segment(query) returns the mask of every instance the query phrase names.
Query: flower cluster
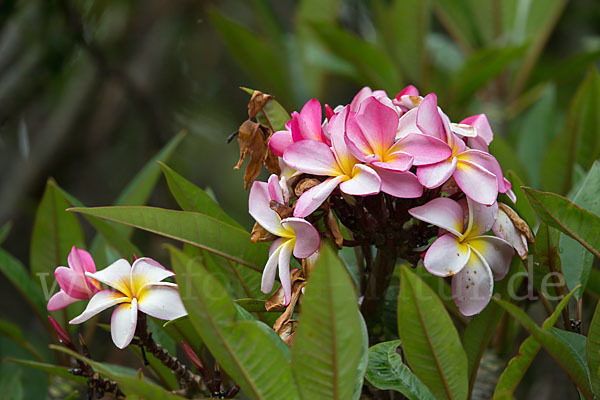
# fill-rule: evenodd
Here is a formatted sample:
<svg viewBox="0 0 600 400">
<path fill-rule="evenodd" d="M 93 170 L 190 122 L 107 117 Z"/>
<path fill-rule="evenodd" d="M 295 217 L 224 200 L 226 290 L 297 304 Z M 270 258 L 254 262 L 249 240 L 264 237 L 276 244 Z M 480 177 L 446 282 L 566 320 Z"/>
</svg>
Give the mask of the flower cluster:
<svg viewBox="0 0 600 400">
<path fill-rule="evenodd" d="M 159 319 L 170 320 L 186 315 L 185 309 L 179 295 L 177 284 L 162 281 L 175 275 L 151 258 L 137 258 L 132 265 L 125 259 L 120 259 L 102 270 L 96 271 L 95 264 L 90 254 L 84 250 L 73 247 L 68 258 L 69 268 L 60 266 L 55 271 L 55 277 L 61 289 L 50 300 L 47 306 L 48 311 L 54 311 L 65 307 L 76 301 L 90 299 L 83 313 L 70 321 L 71 325 L 82 323 L 99 313 L 113 306 L 117 306 L 111 317 L 111 335 L 114 343 L 119 349 L 129 345 L 135 335 L 138 318 L 138 311 Z M 109 289 L 102 289 L 100 282 L 110 287 Z"/>
<path fill-rule="evenodd" d="M 504 192 L 514 203 L 516 199 L 498 161 L 487 151 L 494 134 L 485 115 L 480 113 L 454 124 L 437 104 L 437 96 L 432 93 L 422 97 L 414 86 L 409 86 L 392 99 L 384 92 L 363 88 L 348 105 L 332 108 L 325 104 L 325 119 L 318 99 L 308 100 L 300 112 L 294 112 L 282 131 L 274 132 L 268 142 L 269 149 L 279 160 L 281 175 L 271 175 L 268 183 L 254 182 L 250 195 L 250 212 L 260 226 L 274 236 L 263 235 L 256 240 L 274 240 L 263 276 L 263 292 L 272 290 L 276 265 L 279 264 L 279 277 L 288 303 L 290 296 L 290 254 L 300 259 L 311 256 L 318 249 L 320 236 L 330 235 L 331 212 L 347 229 L 353 243 L 377 246 L 409 260 L 436 236 L 424 257 L 424 264 L 428 271 L 439 276 L 452 276 L 453 297 L 461 312 L 468 316 L 480 312 L 490 300 L 494 280 L 506 276 L 515 248 L 521 256 L 527 253 L 527 242 L 504 212 L 499 217 L 498 194 Z M 494 227 L 495 236 L 484 235 Z"/>
</svg>

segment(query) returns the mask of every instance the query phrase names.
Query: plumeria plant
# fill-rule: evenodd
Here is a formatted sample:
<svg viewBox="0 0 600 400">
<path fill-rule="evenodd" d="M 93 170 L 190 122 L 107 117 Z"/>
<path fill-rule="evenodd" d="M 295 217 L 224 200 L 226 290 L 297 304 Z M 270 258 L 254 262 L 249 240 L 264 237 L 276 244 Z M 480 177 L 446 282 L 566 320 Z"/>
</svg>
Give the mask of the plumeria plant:
<svg viewBox="0 0 600 400">
<path fill-rule="evenodd" d="M 332 107 L 313 98 L 291 116 L 272 96 L 249 88 L 248 118 L 235 133 L 241 150 L 237 170 L 247 161 L 244 177 L 249 213 L 256 222 L 250 232 L 225 212 L 213 197 L 165 165 L 183 137 L 178 135 L 136 178 L 126 191 L 145 201 L 161 170 L 181 210 L 132 205 L 125 201 L 115 206 L 88 208 L 50 179 L 38 210 L 32 243 L 32 279 L 14 257 L 0 249 L 1 269 L 22 293 L 49 332 L 53 344 L 42 354 L 21 337 L 19 328 L 8 323 L 1 328 L 37 360 L 10 359 L 68 381 L 67 390 L 84 391 L 88 397 L 144 398 L 357 399 L 391 399 L 398 392 L 407 399 L 440 399 L 511 398 L 542 347 L 573 382 L 573 394 L 589 400 L 600 396 L 600 311 L 595 311 L 588 328 L 583 308 L 587 279 L 575 278 L 567 262 L 560 264 L 559 244 L 583 257 L 598 257 L 600 217 L 574 204 L 591 195 L 584 185 L 571 199 L 525 187 L 514 172 L 504 170 L 492 153 L 494 130 L 484 113 L 456 121 L 441 108 L 435 93 L 422 93 L 410 85 L 394 96 L 364 86 L 348 104 Z M 133 227 L 183 243 L 165 245 L 160 262 L 143 254 L 130 239 Z M 79 217 L 85 219 L 99 235 L 86 247 Z M 547 314 L 541 325 L 528 314 L 529 308 Z M 599 179 L 600 168 L 596 162 L 585 179 Z M 126 366 L 113 365 L 115 359 L 126 360 Z M 522 341 L 521 325 L 530 336 Z M 128 351 L 133 357 L 117 356 Z"/>
</svg>

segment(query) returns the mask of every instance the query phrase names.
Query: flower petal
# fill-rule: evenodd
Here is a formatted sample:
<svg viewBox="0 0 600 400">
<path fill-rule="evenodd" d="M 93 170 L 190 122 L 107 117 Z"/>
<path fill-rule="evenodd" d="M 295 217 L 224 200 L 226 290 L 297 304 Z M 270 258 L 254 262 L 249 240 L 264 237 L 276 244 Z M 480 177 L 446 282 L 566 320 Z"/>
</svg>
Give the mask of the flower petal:
<svg viewBox="0 0 600 400">
<path fill-rule="evenodd" d="M 458 156 L 459 161 L 464 160 L 478 165 L 482 167 L 490 172 L 495 175 L 497 179 L 498 189 L 499 192 L 502 193 L 506 192 L 510 187 L 505 187 L 505 181 L 502 170 L 497 160 L 490 154 L 486 152 L 479 150 L 472 149 L 466 151 L 462 153 Z"/>
<path fill-rule="evenodd" d="M 94 295 L 87 304 L 86 308 L 81 314 L 70 321 L 69 324 L 78 324 L 86 321 L 90 318 L 108 308 L 120 303 L 129 302 L 130 298 L 123 296 L 123 294 L 117 291 L 111 290 L 102 290 Z"/>
<path fill-rule="evenodd" d="M 111 319 L 111 336 L 114 343 L 118 348 L 122 349 L 128 346 L 133 338 L 135 333 L 137 322 L 137 314 L 138 310 L 137 301 L 134 297 L 131 303 L 120 305 L 114 310 Z"/>
<path fill-rule="evenodd" d="M 275 235 L 280 236 L 284 233 L 280 224 L 280 218 L 278 214 L 270 208 L 270 197 L 267 183 L 258 181 L 254 181 L 251 188 L 249 198 L 249 213 L 263 228 Z"/>
<path fill-rule="evenodd" d="M 322 111 L 320 102 L 317 99 L 313 98 L 305 104 L 300 112 L 300 115 L 303 122 L 301 125 L 302 129 L 302 139 L 322 140 Z"/>
<path fill-rule="evenodd" d="M 269 140 L 268 144 L 271 151 L 278 157 L 282 157 L 285 151 L 285 149 L 293 143 L 291 132 L 287 130 L 283 131 L 278 131 L 272 134 Z"/>
<path fill-rule="evenodd" d="M 413 108 L 405 113 L 400 117 L 397 131 L 396 135 L 396 139 L 400 139 L 410 134 L 422 134 L 416 123 L 417 112 L 417 108 Z"/>
<path fill-rule="evenodd" d="M 372 162 L 372 165 L 380 168 L 385 169 L 390 171 L 403 172 L 407 171 L 412 166 L 413 162 L 413 156 L 405 152 L 401 151 L 397 151 L 386 156 L 385 161 L 378 161 Z"/>
<path fill-rule="evenodd" d="M 303 193 L 295 204 L 293 217 L 303 218 L 307 216 L 320 207 L 320 206 L 337 187 L 342 182 L 349 178 L 343 174 L 334 178 L 330 178 L 316 186 Z"/>
<path fill-rule="evenodd" d="M 47 311 L 55 311 L 64 308 L 73 303 L 80 300 L 76 298 L 70 296 L 65 292 L 61 289 L 50 298 L 47 305 Z"/>
<path fill-rule="evenodd" d="M 183 304 L 176 284 L 167 282 L 159 282 L 155 283 L 150 283 L 146 285 L 138 296 L 138 306 L 139 310 L 153 317 L 164 320 L 172 320 L 187 315 L 187 313 Z"/>
<path fill-rule="evenodd" d="M 528 249 L 527 238 L 522 232 L 518 230 L 513 222 L 509 217 L 507 213 L 500 209 L 498 215 L 498 217 L 493 226 L 492 230 L 496 236 L 505 240 L 515 249 L 519 256 L 523 259 L 528 255 Z"/>
<path fill-rule="evenodd" d="M 453 174 L 455 172 L 457 164 L 457 158 L 453 156 L 452 160 L 447 160 L 434 164 L 421 166 L 417 168 L 417 177 L 422 185 L 430 189 L 438 187 L 445 183 Z"/>
<path fill-rule="evenodd" d="M 293 168 L 299 171 L 310 174 L 324 176 L 336 176 L 341 172 L 333 152 L 329 146 L 325 143 L 313 140 L 303 140 L 293 144 L 287 148 L 284 154 L 284 161 Z"/>
<path fill-rule="evenodd" d="M 381 191 L 382 191 L 396 197 L 403 198 L 419 198 L 423 193 L 423 187 L 419 182 L 416 176 L 410 172 L 393 172 L 378 168 L 374 168 L 381 180 Z"/>
<path fill-rule="evenodd" d="M 285 204 L 283 195 L 278 176 L 276 174 L 272 174 L 268 180 L 268 189 L 270 200 L 273 200 L 280 204 Z"/>
<path fill-rule="evenodd" d="M 493 280 L 492 273 L 488 265 L 473 251 L 468 262 L 461 272 L 453 276 L 451 284 L 452 294 L 453 299 L 459 310 L 463 315 L 468 316 L 477 314 L 483 310 L 489 302 L 493 292 Z"/>
<path fill-rule="evenodd" d="M 498 193 L 498 185 L 496 176 L 492 173 L 479 165 L 466 161 L 459 161 L 455 170 L 453 176 L 457 184 L 464 193 L 475 202 L 487 205 L 491 205 L 496 201 Z"/>
<path fill-rule="evenodd" d="M 374 154 L 374 151 L 357 122 L 356 119 L 356 113 L 347 113 L 349 114 L 346 120 L 345 131 L 345 135 L 344 137 L 348 148 L 355 157 L 363 162 L 367 160 L 366 156 Z M 333 132 L 330 125 L 329 133 Z"/>
<path fill-rule="evenodd" d="M 419 96 L 419 92 L 417 88 L 416 87 L 412 85 L 408 85 L 397 94 L 396 99 L 400 99 L 401 97 L 406 95 L 409 96 Z"/>
<path fill-rule="evenodd" d="M 317 231 L 312 224 L 301 218 L 290 217 L 282 220 L 282 225 L 285 229 L 290 228 L 293 230 L 296 241 L 293 252 L 295 257 L 300 258 L 306 258 L 313 254 L 318 249 L 320 242 L 320 237 Z"/>
<path fill-rule="evenodd" d="M 461 238 L 464 228 L 464 212 L 459 203 L 446 197 L 438 197 L 421 206 L 412 208 L 408 210 L 409 214 L 415 218 L 442 228 Z"/>
<path fill-rule="evenodd" d="M 69 268 L 60 266 L 55 269 L 55 277 L 61 289 L 71 297 L 82 300 L 90 298 L 93 293 L 89 288 L 87 284 L 85 275 Z"/>
<path fill-rule="evenodd" d="M 494 224 L 498 215 L 498 205 L 496 201 L 490 206 L 478 203 L 467 197 L 468 210 L 469 220 L 467 230 L 464 235 L 467 236 L 472 237 L 481 235 L 488 232 Z"/>
<path fill-rule="evenodd" d="M 360 164 L 355 164 L 352 173 L 352 178 L 341 183 L 340 188 L 341 191 L 347 194 L 359 196 L 365 196 L 379 193 L 381 188 L 381 180 L 375 171 L 368 166 Z"/>
<path fill-rule="evenodd" d="M 398 115 L 395 110 L 383 104 L 374 97 L 369 97 L 362 102 L 359 110 L 356 116 L 356 121 L 375 154 L 381 154 L 387 149 L 393 145 L 395 138 L 399 120 Z"/>
<path fill-rule="evenodd" d="M 120 259 L 102 270 L 98 271 L 95 273 L 86 273 L 86 275 L 110 286 L 127 296 L 132 297 L 132 294 L 130 288 L 130 279 L 131 267 L 128 261 L 124 259 Z"/>
<path fill-rule="evenodd" d="M 413 164 L 418 166 L 432 164 L 445 160 L 452 155 L 452 150 L 445 142 L 432 136 L 416 133 L 412 133 L 401 138 L 389 151 L 402 151 L 408 153 L 414 157 Z"/>
<path fill-rule="evenodd" d="M 338 166 L 337 169 L 341 173 L 347 174 L 351 173 L 352 167 L 358 161 L 352 153 L 347 143 L 345 135 L 346 127 L 346 121 L 348 112 L 348 108 L 346 107 L 333 117 L 328 127 L 331 136 L 332 150 Z"/>
<path fill-rule="evenodd" d="M 279 276 L 280 280 L 284 293 L 284 305 L 288 305 L 291 299 L 291 291 L 290 268 L 290 261 L 293 248 L 293 241 L 289 240 L 282 245 L 279 254 L 279 258 L 278 262 L 279 268 Z"/>
<path fill-rule="evenodd" d="M 369 97 L 372 96 L 373 92 L 371 88 L 367 86 L 365 86 L 357 93 L 350 104 L 350 111 L 354 112 L 358 111 L 360 105 L 363 101 L 364 100 Z"/>
<path fill-rule="evenodd" d="M 431 274 L 444 277 L 451 276 L 461 271 L 469 259 L 471 252 L 470 247 L 459 242 L 457 237 L 453 234 L 447 233 L 437 238 L 427 251 L 424 260 L 425 267 Z"/>
<path fill-rule="evenodd" d="M 159 282 L 167 278 L 175 275 L 173 271 L 168 270 L 156 261 L 150 258 L 144 257 L 136 260 L 133 264 L 131 270 L 131 286 L 132 294 L 135 296 L 142 287 L 149 283 Z"/>
<path fill-rule="evenodd" d="M 270 249 L 270 254 L 267 262 L 263 271 L 261 282 L 261 291 L 264 293 L 268 293 L 272 290 L 275 278 L 276 267 L 277 267 L 279 258 L 279 254 L 282 248 L 282 245 L 288 241 L 288 240 L 281 238 L 276 240 L 271 244 Z"/>
<path fill-rule="evenodd" d="M 498 237 L 490 236 L 480 236 L 468 240 L 468 244 L 473 250 L 477 252 L 479 256 L 485 260 L 493 272 L 495 280 L 499 280 L 504 278 L 510 270 L 510 266 L 514 255 L 514 251 L 510 243 Z"/>
<path fill-rule="evenodd" d="M 487 118 L 485 114 L 479 114 L 467 118 L 460 122 L 461 124 L 465 124 L 473 126 L 477 132 L 477 137 L 482 138 L 488 146 L 493 139 L 493 133 Z"/>
<path fill-rule="evenodd" d="M 86 272 L 96 272 L 96 268 L 93 259 L 89 253 L 85 250 L 79 249 L 73 246 L 69 254 L 68 259 L 68 263 L 70 268 L 82 274 Z"/>
<path fill-rule="evenodd" d="M 437 97 L 433 92 L 424 98 L 417 109 L 416 122 L 419 129 L 424 133 L 428 135 L 433 136 L 446 142 L 446 133 L 442 119 L 438 110 L 437 101 Z"/>
</svg>

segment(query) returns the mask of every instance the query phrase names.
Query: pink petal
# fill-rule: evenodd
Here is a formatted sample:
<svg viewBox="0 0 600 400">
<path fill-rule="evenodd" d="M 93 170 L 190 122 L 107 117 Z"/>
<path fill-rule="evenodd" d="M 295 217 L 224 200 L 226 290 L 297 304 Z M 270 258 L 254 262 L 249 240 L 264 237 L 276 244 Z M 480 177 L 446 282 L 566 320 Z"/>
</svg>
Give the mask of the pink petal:
<svg viewBox="0 0 600 400">
<path fill-rule="evenodd" d="M 468 239 L 468 244 L 479 256 L 485 260 L 493 272 L 495 280 L 503 279 L 509 271 L 514 253 L 512 246 L 506 241 L 498 237 L 490 236 L 480 236 L 469 240 Z"/>
<path fill-rule="evenodd" d="M 373 93 L 370 87 L 366 86 L 365 86 L 356 94 L 352 101 L 350 105 L 350 111 L 355 112 L 357 112 L 360 105 L 366 98 L 370 97 Z"/>
<path fill-rule="evenodd" d="M 300 113 L 301 118 L 304 122 L 303 129 L 306 128 L 302 135 L 304 139 L 322 140 L 322 111 L 320 102 L 318 100 L 313 98 L 306 103 L 303 107 Z"/>
<path fill-rule="evenodd" d="M 293 242 L 290 240 L 285 243 L 281 248 L 279 255 L 278 266 L 279 264 L 279 276 L 281 284 L 283 288 L 284 294 L 284 305 L 290 304 L 291 296 L 291 291 L 290 268 L 290 261 L 292 253 L 293 247 Z"/>
<path fill-rule="evenodd" d="M 460 122 L 461 124 L 465 124 L 473 126 L 477 131 L 477 136 L 483 139 L 488 146 L 493 139 L 493 133 L 487 118 L 485 114 L 479 114 L 467 118 Z"/>
<path fill-rule="evenodd" d="M 480 166 L 484 168 L 496 176 L 498 183 L 497 182 L 499 192 L 502 193 L 506 192 L 505 181 L 503 175 L 502 170 L 498 162 L 491 154 L 478 150 L 471 149 L 461 153 L 458 157 L 459 161 L 464 160 Z"/>
<path fill-rule="evenodd" d="M 146 285 L 138 297 L 138 306 L 139 310 L 153 317 L 164 320 L 172 320 L 187 315 L 185 308 L 183 304 L 176 284 L 167 282 L 159 282 Z"/>
<path fill-rule="evenodd" d="M 364 162 L 367 160 L 366 156 L 369 155 L 374 154 L 374 151 L 357 122 L 355 113 L 349 113 L 346 121 L 345 136 L 346 145 L 353 155 L 358 159 Z M 332 132 L 331 128 L 328 132 Z"/>
<path fill-rule="evenodd" d="M 271 244 L 270 249 L 270 254 L 267 262 L 263 271 L 261 283 L 261 291 L 264 293 L 268 293 L 272 290 L 275 278 L 276 266 L 277 268 L 280 253 L 284 243 L 286 243 L 289 239 L 280 238 L 276 240 Z"/>
<path fill-rule="evenodd" d="M 493 279 L 491 270 L 481 258 L 473 251 L 468 262 L 461 272 L 453 276 L 451 284 L 452 294 L 453 299 L 459 310 L 463 315 L 468 316 L 477 314 L 483 310 L 489 302 L 493 292 Z"/>
<path fill-rule="evenodd" d="M 267 182 L 254 181 L 249 196 L 249 213 L 263 228 L 275 235 L 281 236 L 282 230 L 280 223 L 280 218 L 278 214 L 270 208 L 269 201 L 270 203 L 270 199 Z"/>
<path fill-rule="evenodd" d="M 393 109 L 383 104 L 374 97 L 369 97 L 362 103 L 359 111 L 356 116 L 356 121 L 375 154 L 379 154 L 393 145 L 395 138 L 399 122 L 398 115 Z"/>
<path fill-rule="evenodd" d="M 268 180 L 268 189 L 270 200 L 273 200 L 280 204 L 285 204 L 283 195 L 278 176 L 276 174 L 272 174 Z"/>
<path fill-rule="evenodd" d="M 312 224 L 301 218 L 290 217 L 282 220 L 282 226 L 291 228 L 294 232 L 296 241 L 293 251 L 295 257 L 300 258 L 306 258 L 313 254 L 318 249 L 320 242 L 320 237 L 318 232 Z"/>
<path fill-rule="evenodd" d="M 113 342 L 118 348 L 122 349 L 128 346 L 133 338 L 135 333 L 137 322 L 137 314 L 138 310 L 137 301 L 134 297 L 131 303 L 123 304 L 117 307 L 113 312 L 111 319 L 111 335 Z"/>
<path fill-rule="evenodd" d="M 488 232 L 494 224 L 498 215 L 498 205 L 496 201 L 490 206 L 478 203 L 467 197 L 469 218 L 468 227 L 467 231 L 464 235 L 472 237 L 481 235 Z"/>
<path fill-rule="evenodd" d="M 469 259 L 471 252 L 470 247 L 459 242 L 457 237 L 453 234 L 447 233 L 435 240 L 426 253 L 424 260 L 424 266 L 431 274 L 444 277 L 451 276 L 461 271 Z"/>
<path fill-rule="evenodd" d="M 80 300 L 76 298 L 72 297 L 67 294 L 62 290 L 60 290 L 52 296 L 48 302 L 47 307 L 47 311 L 55 311 L 64 308 L 73 303 Z"/>
<path fill-rule="evenodd" d="M 438 138 L 445 141 L 446 135 L 442 119 L 438 110 L 437 101 L 437 96 L 433 93 L 431 93 L 422 100 L 417 110 L 416 123 L 420 130 L 424 133 Z"/>
<path fill-rule="evenodd" d="M 421 206 L 412 208 L 408 210 L 409 214 L 415 218 L 442 228 L 450 232 L 459 237 L 461 237 L 464 229 L 464 212 L 459 203 L 446 197 L 438 197 Z"/>
<path fill-rule="evenodd" d="M 333 109 L 327 104 L 325 104 L 324 108 L 325 106 L 326 119 L 329 120 L 332 118 L 335 113 Z"/>
<path fill-rule="evenodd" d="M 174 272 L 168 270 L 156 261 L 150 258 L 144 257 L 136 260 L 133 264 L 131 270 L 131 291 L 135 294 L 144 286 L 149 283 L 154 283 L 159 282 L 167 278 L 175 276 Z"/>
<path fill-rule="evenodd" d="M 349 177 L 342 175 L 334 178 L 330 178 L 318 185 L 310 189 L 302 194 L 296 203 L 294 209 L 294 217 L 303 218 L 307 216 L 320 207 L 320 206 L 338 186 L 338 185 Z"/>
<path fill-rule="evenodd" d="M 84 299 L 88 299 L 93 295 L 86 282 L 86 277 L 81 273 L 79 273 L 72 269 L 65 267 L 58 267 L 55 271 L 55 277 L 61 289 L 71 297 L 82 300 Z"/>
<path fill-rule="evenodd" d="M 397 151 L 386 156 L 385 161 L 378 161 L 372 162 L 372 165 L 377 167 L 391 171 L 398 172 L 404 172 L 408 170 L 412 166 L 413 162 L 413 157 L 412 155 L 402 151 Z"/>
<path fill-rule="evenodd" d="M 468 143 L 470 148 L 476 150 L 487 152 L 489 151 L 488 145 L 486 143 L 482 138 L 479 137 L 469 138 Z"/>
<path fill-rule="evenodd" d="M 70 253 L 69 252 L 68 261 L 69 267 L 77 272 L 83 274 L 86 272 L 96 272 L 96 268 L 93 259 L 89 253 L 85 250 L 79 249 L 73 246 Z"/>
<path fill-rule="evenodd" d="M 399 100 L 402 96 L 419 96 L 419 92 L 417 88 L 413 85 L 409 85 L 402 89 L 395 98 Z"/>
<path fill-rule="evenodd" d="M 131 267 L 128 261 L 124 259 L 119 259 L 104 269 L 92 274 L 87 272 L 86 275 L 99 281 L 119 291 L 128 296 L 133 296 L 130 290 L 131 282 L 130 278 L 131 274 Z"/>
<path fill-rule="evenodd" d="M 332 118 L 328 128 L 331 136 L 332 148 L 335 157 L 337 161 L 338 168 L 345 174 L 351 173 L 353 166 L 358 160 L 352 153 L 347 143 L 345 133 L 347 124 L 346 124 L 348 113 L 348 108 L 346 107 Z"/>
<path fill-rule="evenodd" d="M 420 166 L 417 169 L 417 177 L 422 185 L 430 189 L 438 187 L 445 183 L 453 174 L 455 172 L 457 164 L 457 158 L 453 156 L 452 160 L 443 161 L 435 164 Z"/>
<path fill-rule="evenodd" d="M 452 150 L 445 142 L 432 136 L 425 135 L 416 133 L 412 133 L 405 136 L 395 143 L 389 151 L 403 151 L 413 156 L 414 158 L 413 164 L 418 166 L 437 163 L 447 159 L 452 155 Z"/>
<path fill-rule="evenodd" d="M 95 315 L 106 309 L 118 304 L 131 301 L 130 299 L 118 291 L 110 290 L 102 290 L 94 295 L 89 301 L 85 310 L 80 315 L 69 322 L 71 324 L 78 324 L 86 321 Z"/>
<path fill-rule="evenodd" d="M 393 172 L 377 168 L 375 169 L 381 180 L 381 191 L 382 191 L 396 197 L 403 198 L 419 198 L 423 193 L 423 187 L 419 182 L 416 176 L 410 172 Z"/>
<path fill-rule="evenodd" d="M 272 134 L 269 140 L 268 144 L 271 151 L 278 157 L 282 157 L 285 151 L 285 149 L 293 143 L 291 132 L 287 130 L 283 131 L 278 131 Z"/>
<path fill-rule="evenodd" d="M 412 133 L 421 134 L 420 130 L 417 126 L 416 121 L 418 109 L 415 108 L 408 111 L 404 114 L 402 116 L 399 120 L 398 129 L 397 128 L 396 138 L 400 139 Z"/>
<path fill-rule="evenodd" d="M 345 193 L 351 195 L 362 196 L 373 195 L 379 193 L 381 189 L 381 181 L 377 173 L 373 169 L 368 166 L 360 164 L 355 164 L 352 173 L 352 178 L 341 183 L 340 186 L 340 190 Z"/>
<path fill-rule="evenodd" d="M 458 163 L 453 175 L 457 184 L 466 195 L 476 202 L 487 205 L 492 205 L 496 200 L 498 192 L 498 183 L 495 175 L 477 164 L 462 160 Z"/>
<path fill-rule="evenodd" d="M 338 174 L 340 170 L 334 154 L 329 146 L 322 142 L 311 140 L 303 140 L 293 144 L 287 148 L 283 157 L 285 162 L 294 169 L 310 174 L 324 176 L 334 176 Z"/>
</svg>

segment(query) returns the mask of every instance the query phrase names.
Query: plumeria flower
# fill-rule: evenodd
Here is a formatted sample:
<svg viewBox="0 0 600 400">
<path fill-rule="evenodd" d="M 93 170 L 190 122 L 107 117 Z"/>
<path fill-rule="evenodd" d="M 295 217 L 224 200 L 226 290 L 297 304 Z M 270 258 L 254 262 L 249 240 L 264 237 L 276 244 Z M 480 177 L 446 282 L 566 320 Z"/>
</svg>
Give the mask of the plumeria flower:
<svg viewBox="0 0 600 400">
<path fill-rule="evenodd" d="M 417 109 L 416 118 L 416 123 L 421 131 L 445 141 L 452 150 L 452 154 L 445 160 L 434 164 L 422 166 L 417 169 L 417 176 L 421 184 L 428 188 L 435 188 L 440 186 L 452 176 L 463 192 L 471 199 L 481 204 L 492 205 L 496 200 L 498 193 L 504 193 L 511 189 L 507 185 L 497 160 L 490 154 L 480 150 L 468 149 L 463 141 L 455 134 L 451 130 L 448 118 L 440 112 L 437 106 L 437 98 L 435 94 L 429 94 L 423 100 Z"/>
<path fill-rule="evenodd" d="M 485 114 L 479 114 L 467 118 L 456 124 L 451 124 L 451 128 L 453 132 L 463 137 L 467 138 L 467 142 L 470 148 L 488 152 L 488 147 L 493 139 L 493 133 L 487 118 Z"/>
<path fill-rule="evenodd" d="M 179 294 L 177 284 L 168 282 L 161 282 L 165 279 L 174 276 L 173 272 L 164 268 L 161 264 L 150 258 L 139 258 L 131 266 L 126 259 L 120 259 L 104 269 L 95 273 L 86 272 L 87 276 L 107 285 L 112 289 L 101 290 L 92 297 L 83 313 L 71 320 L 69 324 L 77 324 L 82 323 L 104 310 L 113 306 L 118 305 L 113 312 L 111 320 L 111 334 L 114 344 L 121 349 L 129 345 L 135 333 L 139 311 L 156 318 L 166 320 L 171 320 L 187 315 Z"/>
<path fill-rule="evenodd" d="M 339 185 L 341 191 L 349 195 L 364 196 L 378 194 L 381 189 L 381 179 L 374 169 L 361 163 L 349 150 L 345 142 L 345 123 L 348 113 L 348 106 L 339 113 L 333 116 L 328 126 L 331 137 L 332 147 L 318 140 L 305 140 L 295 143 L 287 148 L 283 157 L 285 162 L 296 170 L 309 174 L 329 177 L 325 181 L 303 193 L 295 205 L 294 216 L 303 218 L 315 211 Z"/>
<path fill-rule="evenodd" d="M 403 114 L 415 108 L 419 105 L 423 98 L 419 96 L 419 92 L 417 88 L 412 85 L 409 85 L 402 90 L 392 101 L 394 105 L 400 109 Z"/>
<path fill-rule="evenodd" d="M 51 297 L 46 307 L 50 311 L 61 309 L 77 301 L 89 299 L 102 289 L 99 283 L 94 279 L 86 276 L 86 272 L 94 273 L 96 270 L 95 264 L 90 254 L 86 251 L 73 246 L 68 257 L 68 263 L 69 267 L 60 266 L 55 269 L 55 277 L 60 288 L 58 292 Z"/>
<path fill-rule="evenodd" d="M 321 141 L 330 145 L 330 139 L 326 136 L 322 126 L 322 112 L 320 102 L 316 99 L 310 99 L 303 107 L 299 114 L 298 112 L 292 112 L 292 119 L 285 124 L 286 130 L 274 132 L 269 141 L 269 147 L 275 155 L 282 157 L 286 148 L 293 143 L 303 140 L 312 140 Z"/>
<path fill-rule="evenodd" d="M 320 240 L 318 232 L 310 223 L 301 218 L 291 217 L 282 219 L 277 212 L 271 209 L 270 202 L 274 201 L 280 204 L 287 205 L 287 201 L 284 197 L 277 175 L 272 174 L 267 183 L 255 181 L 252 186 L 249 198 L 249 212 L 256 221 L 265 229 L 279 238 L 272 242 L 269 252 L 269 258 L 262 275 L 261 290 L 265 293 L 269 293 L 272 289 L 275 278 L 276 267 L 279 266 L 279 277 L 284 291 L 285 305 L 289 304 L 291 297 L 290 264 L 291 254 L 300 259 L 310 257 L 319 248 Z"/>
<path fill-rule="evenodd" d="M 512 246 L 506 241 L 498 237 L 485 235 L 493 226 L 498 214 L 498 207 L 496 203 L 490 206 L 481 205 L 468 198 L 465 205 L 448 198 L 439 197 L 423 205 L 410 209 L 409 213 L 414 217 L 443 229 L 442 233 L 427 250 L 424 260 L 425 268 L 434 275 L 445 277 L 452 276 L 452 296 L 461 313 L 468 316 L 481 312 L 489 302 L 493 292 L 493 281 L 502 279 L 508 273 L 514 252 Z"/>
<path fill-rule="evenodd" d="M 451 149 L 445 142 L 437 138 L 419 133 L 411 133 L 396 141 L 395 139 L 399 121 L 398 114 L 372 96 L 362 102 L 358 114 L 350 113 L 346 128 L 346 135 L 348 147 L 356 158 L 364 162 L 388 171 L 401 172 L 407 171 L 413 165 L 426 165 L 436 163 L 446 159 L 451 155 Z"/>
</svg>

